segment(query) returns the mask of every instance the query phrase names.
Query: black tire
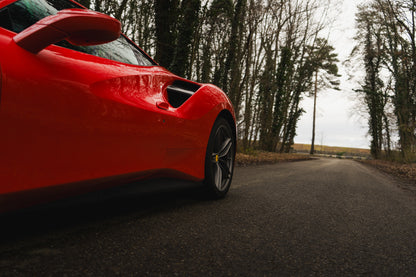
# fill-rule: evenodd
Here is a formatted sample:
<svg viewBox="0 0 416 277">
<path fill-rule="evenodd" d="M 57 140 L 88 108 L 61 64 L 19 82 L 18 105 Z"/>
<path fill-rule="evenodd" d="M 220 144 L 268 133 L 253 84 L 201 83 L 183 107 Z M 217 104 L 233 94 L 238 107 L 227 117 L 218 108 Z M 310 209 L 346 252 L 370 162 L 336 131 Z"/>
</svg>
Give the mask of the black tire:
<svg viewBox="0 0 416 277">
<path fill-rule="evenodd" d="M 236 146 L 235 143 L 235 137 L 230 125 L 224 118 L 219 117 L 215 122 L 210 135 L 207 148 L 205 162 L 205 178 L 204 182 L 208 191 L 209 197 L 216 199 L 223 198 L 227 193 L 231 185 L 234 168 Z"/>
</svg>

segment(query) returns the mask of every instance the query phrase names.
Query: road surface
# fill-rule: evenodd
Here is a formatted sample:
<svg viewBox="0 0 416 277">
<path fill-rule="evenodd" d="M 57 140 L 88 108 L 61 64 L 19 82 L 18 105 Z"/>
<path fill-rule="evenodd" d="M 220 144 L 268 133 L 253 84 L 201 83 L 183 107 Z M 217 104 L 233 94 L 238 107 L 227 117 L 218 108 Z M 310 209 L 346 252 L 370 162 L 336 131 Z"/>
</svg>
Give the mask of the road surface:
<svg viewBox="0 0 416 277">
<path fill-rule="evenodd" d="M 416 271 L 416 194 L 402 188 L 404 184 L 382 173 L 353 161 L 334 159 L 317 160 L 240 168 L 236 168 L 233 186 L 225 200 L 211 201 L 199 197 L 199 188 L 186 187 L 171 191 L 144 193 L 135 187 L 129 186 L 31 209 L 14 214 L 0 217 L 0 276 L 229 276 L 326 275 L 414 275 Z"/>
</svg>

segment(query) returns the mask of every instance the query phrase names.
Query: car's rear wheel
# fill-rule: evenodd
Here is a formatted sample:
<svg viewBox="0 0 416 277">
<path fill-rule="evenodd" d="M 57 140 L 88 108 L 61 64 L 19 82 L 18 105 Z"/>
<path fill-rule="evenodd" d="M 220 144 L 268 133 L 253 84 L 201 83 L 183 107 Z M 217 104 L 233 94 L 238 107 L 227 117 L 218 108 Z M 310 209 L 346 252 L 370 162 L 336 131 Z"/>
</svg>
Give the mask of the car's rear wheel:
<svg viewBox="0 0 416 277">
<path fill-rule="evenodd" d="M 214 124 L 210 136 L 206 152 L 205 167 L 205 183 L 210 195 L 214 198 L 223 198 L 229 190 L 231 183 L 233 174 L 235 158 L 235 137 L 230 125 L 224 118 L 219 117 Z"/>
</svg>

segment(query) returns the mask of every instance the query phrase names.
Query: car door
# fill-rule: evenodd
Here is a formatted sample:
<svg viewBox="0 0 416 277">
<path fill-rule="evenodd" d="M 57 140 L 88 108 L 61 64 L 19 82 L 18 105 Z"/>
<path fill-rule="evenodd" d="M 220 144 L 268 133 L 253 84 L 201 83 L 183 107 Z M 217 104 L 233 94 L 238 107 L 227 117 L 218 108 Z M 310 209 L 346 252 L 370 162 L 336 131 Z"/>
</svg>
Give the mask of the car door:
<svg viewBox="0 0 416 277">
<path fill-rule="evenodd" d="M 159 168 L 164 157 L 163 130 L 164 119 L 160 114 L 157 104 L 164 101 L 162 92 L 164 84 L 170 83 L 173 75 L 149 61 L 143 65 L 134 65 L 109 59 L 104 55 L 95 56 L 76 50 L 54 45 L 48 47 L 37 54 L 32 54 L 12 42 L 16 32 L 0 27 L 0 62 L 4 76 L 1 94 L 0 111 L 0 143 L 1 147 L 0 166 L 1 193 L 6 193 L 55 185 L 76 183 L 86 180 L 102 182 L 106 177 L 110 182 L 113 176 L 124 179 L 132 179 L 151 173 Z M 36 6 L 55 1 L 40 1 L 34 5 L 33 1 L 20 0 L 19 3 L 27 2 L 27 6 Z M 116 44 L 108 47 L 118 48 L 122 44 L 130 43 L 122 36 Z M 12 20 L 27 19 L 27 16 L 11 16 Z M 55 0 L 61 4 L 66 1 Z"/>
</svg>

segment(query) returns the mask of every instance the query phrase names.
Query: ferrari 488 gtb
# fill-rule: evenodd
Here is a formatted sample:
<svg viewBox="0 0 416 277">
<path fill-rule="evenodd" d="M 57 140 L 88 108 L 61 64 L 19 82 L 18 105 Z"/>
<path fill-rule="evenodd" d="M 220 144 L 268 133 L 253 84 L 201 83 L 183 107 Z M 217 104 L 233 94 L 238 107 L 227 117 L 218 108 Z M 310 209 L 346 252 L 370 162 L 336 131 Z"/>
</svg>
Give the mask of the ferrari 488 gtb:
<svg viewBox="0 0 416 277">
<path fill-rule="evenodd" d="M 30 205 L 40 200 L 50 199 L 143 179 L 156 178 L 172 178 L 203 182 L 212 196 L 219 198 L 227 194 L 232 178 L 236 147 L 235 115 L 230 101 L 220 89 L 212 85 L 195 83 L 179 77 L 159 66 L 145 53 L 120 32 L 120 22 L 110 16 L 87 10 L 72 0 L 0 0 L 0 212 Z"/>
</svg>

